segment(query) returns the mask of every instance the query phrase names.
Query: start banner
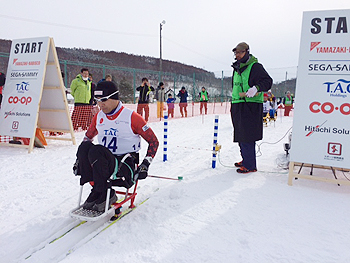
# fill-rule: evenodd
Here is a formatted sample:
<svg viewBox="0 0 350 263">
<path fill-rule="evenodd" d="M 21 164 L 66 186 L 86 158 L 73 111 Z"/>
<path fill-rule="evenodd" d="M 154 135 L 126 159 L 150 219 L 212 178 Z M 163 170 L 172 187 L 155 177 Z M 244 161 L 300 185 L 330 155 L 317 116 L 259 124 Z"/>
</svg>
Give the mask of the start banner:
<svg viewBox="0 0 350 263">
<path fill-rule="evenodd" d="M 343 10 L 315 11 L 304 12 L 303 17 L 297 80 L 293 129 L 290 161 L 297 162 L 343 168 L 350 168 L 350 30 L 350 10 Z"/>
<path fill-rule="evenodd" d="M 50 37 L 42 37 L 40 38 L 13 40 L 11 48 L 9 61 L 8 65 L 6 82 L 3 91 L 3 103 L 0 111 L 1 115 L 0 124 L 0 134 L 11 136 L 31 138 L 36 127 L 39 105 L 41 98 L 45 72 Z"/>
</svg>

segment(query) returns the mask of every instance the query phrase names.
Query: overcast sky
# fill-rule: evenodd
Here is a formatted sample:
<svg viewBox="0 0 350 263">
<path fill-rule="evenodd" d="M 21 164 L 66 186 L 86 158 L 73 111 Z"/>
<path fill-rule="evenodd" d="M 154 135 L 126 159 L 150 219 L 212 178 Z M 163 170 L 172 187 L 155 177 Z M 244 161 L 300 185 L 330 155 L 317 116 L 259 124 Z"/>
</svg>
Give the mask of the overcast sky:
<svg viewBox="0 0 350 263">
<path fill-rule="evenodd" d="M 230 0 L 127 0 L 96 1 L 90 0 L 62 0 L 58 1 L 42 0 L 0 0 L 0 38 L 10 40 L 14 39 L 47 36 L 53 37 L 56 47 L 74 47 L 89 48 L 97 50 L 107 50 L 147 56 L 158 57 L 160 52 L 159 39 L 160 23 L 165 20 L 162 32 L 162 55 L 163 59 L 175 61 L 205 69 L 221 76 L 222 70 L 227 77 L 232 74 L 231 65 L 234 59 L 232 49 L 237 43 L 244 41 L 250 45 L 250 50 L 264 66 L 276 82 L 284 80 L 287 72 L 287 78 L 295 77 L 298 63 L 301 26 L 303 11 L 345 9 L 350 9 L 349 0 L 244 0 L 240 1 Z"/>
</svg>

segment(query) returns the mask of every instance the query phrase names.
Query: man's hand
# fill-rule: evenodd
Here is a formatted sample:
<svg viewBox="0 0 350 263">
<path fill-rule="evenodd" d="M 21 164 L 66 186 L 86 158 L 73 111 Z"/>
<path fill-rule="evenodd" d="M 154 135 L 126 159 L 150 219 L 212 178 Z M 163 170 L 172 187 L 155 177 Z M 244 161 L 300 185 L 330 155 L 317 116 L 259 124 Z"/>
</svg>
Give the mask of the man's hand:
<svg viewBox="0 0 350 263">
<path fill-rule="evenodd" d="M 79 162 L 77 158 L 73 166 L 73 171 L 74 175 L 76 175 L 77 176 L 79 172 Z"/>
<path fill-rule="evenodd" d="M 148 170 L 149 166 L 152 161 L 152 157 L 147 156 L 146 158 L 145 156 L 145 158 L 141 164 L 138 168 L 136 173 L 138 174 L 138 179 L 143 180 L 141 179 L 145 179 L 148 175 Z"/>
<path fill-rule="evenodd" d="M 254 86 L 250 88 L 249 88 L 246 93 L 246 95 L 249 99 L 250 98 L 255 96 L 257 92 L 257 88 Z"/>
</svg>

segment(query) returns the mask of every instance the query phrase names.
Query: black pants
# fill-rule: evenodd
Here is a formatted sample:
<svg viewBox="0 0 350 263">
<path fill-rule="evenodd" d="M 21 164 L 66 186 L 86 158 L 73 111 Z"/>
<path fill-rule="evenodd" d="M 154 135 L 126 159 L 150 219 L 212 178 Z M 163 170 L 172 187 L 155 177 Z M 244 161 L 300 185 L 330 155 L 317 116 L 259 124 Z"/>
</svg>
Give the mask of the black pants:
<svg viewBox="0 0 350 263">
<path fill-rule="evenodd" d="M 114 185 L 129 188 L 133 185 L 133 176 L 136 169 L 136 164 L 138 164 L 138 153 L 131 153 L 131 156 L 125 159 L 125 164 L 121 164 L 121 159 L 125 156 L 115 156 L 105 147 L 101 145 L 96 145 L 88 141 L 82 143 L 79 147 L 77 153 L 79 164 L 78 174 L 81 175 L 80 186 L 90 181 L 94 181 L 94 190 L 97 192 L 104 192 L 108 187 L 108 180 L 115 170 L 117 162 L 119 171 L 117 174 L 117 179 L 111 182 Z"/>
<path fill-rule="evenodd" d="M 250 170 L 257 169 L 256 162 L 256 161 L 255 142 L 240 142 L 239 145 L 242 158 L 242 165 L 246 168 Z"/>
</svg>

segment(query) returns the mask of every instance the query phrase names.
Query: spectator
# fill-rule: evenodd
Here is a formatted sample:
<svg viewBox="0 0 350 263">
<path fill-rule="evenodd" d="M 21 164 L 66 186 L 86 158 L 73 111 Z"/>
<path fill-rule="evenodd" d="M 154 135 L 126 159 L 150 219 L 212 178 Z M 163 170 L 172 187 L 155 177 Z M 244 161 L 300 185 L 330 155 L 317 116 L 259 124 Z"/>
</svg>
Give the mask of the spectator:
<svg viewBox="0 0 350 263">
<path fill-rule="evenodd" d="M 158 87 L 157 88 L 156 92 L 157 106 L 157 118 L 163 118 L 163 114 L 165 98 L 165 94 L 164 83 L 162 82 L 160 82 Z"/>
<path fill-rule="evenodd" d="M 171 115 L 172 119 L 174 117 L 174 113 L 175 101 L 176 99 L 172 97 L 172 94 L 170 93 L 169 92 L 167 102 L 168 110 L 168 114 L 169 118 Z"/>
<path fill-rule="evenodd" d="M 93 81 L 93 77 L 91 73 L 89 73 L 89 80 L 91 83 L 91 98 L 89 102 L 90 105 L 96 105 L 96 101 L 94 99 L 94 92 L 96 88 L 96 84 Z"/>
<path fill-rule="evenodd" d="M 266 94 L 265 92 L 263 98 L 264 99 L 263 106 L 263 116 L 264 120 L 266 119 L 267 115 L 267 113 L 269 113 L 271 106 L 268 96 L 267 92 Z"/>
<path fill-rule="evenodd" d="M 186 87 L 182 87 L 177 96 L 178 97 L 180 98 L 180 102 L 179 105 L 180 109 L 181 117 L 184 117 L 184 113 L 185 113 L 185 117 L 187 117 L 187 100 L 188 94 L 185 88 Z"/>
<path fill-rule="evenodd" d="M 154 88 L 151 86 L 150 85 L 147 78 L 142 78 L 142 84 L 135 90 L 139 91 L 139 96 L 137 109 L 137 113 L 143 116 L 143 110 L 145 113 L 145 118 L 146 122 L 148 122 L 149 114 L 149 96 L 150 92 L 154 91 Z"/>
<path fill-rule="evenodd" d="M 5 83 L 6 77 L 6 75 L 4 73 L 0 72 L 0 109 L 1 107 L 2 100 L 3 94 L 2 96 L 3 91 L 3 87 Z"/>
<path fill-rule="evenodd" d="M 205 87 L 202 87 L 202 91 L 199 93 L 200 101 L 200 114 L 202 114 L 202 110 L 204 106 L 205 112 L 206 115 L 207 113 L 207 105 L 209 96 L 207 91 L 206 91 Z"/>
<path fill-rule="evenodd" d="M 98 83 L 102 82 L 103 81 L 112 81 L 112 75 L 108 74 L 106 74 L 104 79 L 103 77 Z"/>
<path fill-rule="evenodd" d="M 293 100 L 294 100 L 289 90 L 288 92 L 287 90 L 286 95 L 283 99 L 284 112 L 284 116 L 289 116 L 289 114 L 291 110 L 293 107 Z"/>
<path fill-rule="evenodd" d="M 70 90 L 71 88 L 71 94 L 74 98 L 74 109 L 72 114 L 73 128 L 76 131 L 80 126 L 85 131 L 90 124 L 88 120 L 91 119 L 92 111 L 92 107 L 89 105 L 91 97 L 91 83 L 89 80 L 89 72 L 87 68 L 81 68 L 81 74 L 78 74 L 76 77 L 71 83 Z"/>
<path fill-rule="evenodd" d="M 137 179 L 145 179 L 148 174 L 148 169 L 157 151 L 159 143 L 157 137 L 141 116 L 133 111 L 124 107 L 119 99 L 119 91 L 117 87 L 113 82 L 104 81 L 97 84 L 94 95 L 101 110 L 94 117 L 92 123 L 86 133 L 84 140 L 79 147 L 77 153 L 77 159 L 78 161 L 73 169 L 77 169 L 76 174 L 81 175 L 80 184 L 83 185 L 88 182 L 94 181 L 93 186 L 90 194 L 83 205 L 84 209 L 100 211 L 104 211 L 107 197 L 107 189 L 110 187 L 107 181 L 113 176 L 112 185 L 121 187 L 130 188 Z M 148 143 L 148 147 L 146 155 L 140 166 L 137 168 L 139 161 L 139 151 L 141 147 L 141 136 Z M 114 203 L 117 199 L 115 191 L 111 188 L 109 199 L 109 204 Z M 98 144 L 93 144 L 92 141 L 96 135 Z"/>
<path fill-rule="evenodd" d="M 277 101 L 276 100 L 275 95 L 274 97 L 274 93 L 273 95 L 271 90 L 270 89 L 267 93 L 268 97 L 268 101 L 273 102 Z"/>
<path fill-rule="evenodd" d="M 238 142 L 240 148 L 240 152 L 243 160 L 235 163 L 238 173 L 257 172 L 255 146 L 255 142 L 262 139 L 263 135 L 263 123 L 261 119 L 263 112 L 263 92 L 270 90 L 272 83 L 272 79 L 254 56 L 250 54 L 248 44 L 241 42 L 233 50 L 236 60 L 233 64 L 233 77 L 232 81 L 233 85 L 231 111 L 231 116 L 234 129 L 234 142 Z"/>
</svg>

